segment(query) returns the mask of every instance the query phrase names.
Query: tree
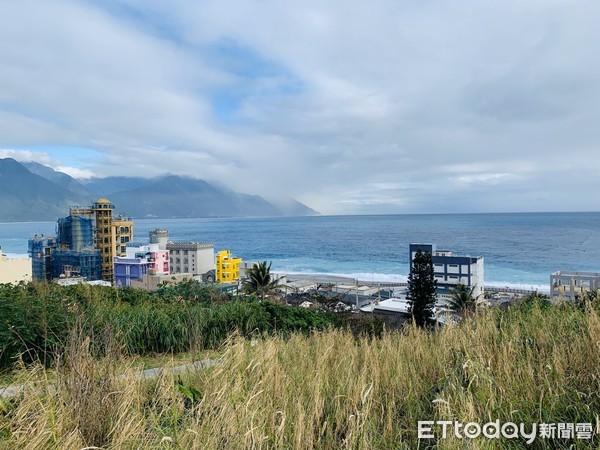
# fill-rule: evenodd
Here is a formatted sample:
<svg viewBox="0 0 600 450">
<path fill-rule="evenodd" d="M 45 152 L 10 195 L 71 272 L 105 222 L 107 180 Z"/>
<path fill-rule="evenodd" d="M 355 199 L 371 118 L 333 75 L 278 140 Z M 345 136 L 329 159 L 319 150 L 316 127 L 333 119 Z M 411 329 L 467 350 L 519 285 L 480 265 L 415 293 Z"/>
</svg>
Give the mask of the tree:
<svg viewBox="0 0 600 450">
<path fill-rule="evenodd" d="M 475 311 L 477 305 L 476 300 L 478 299 L 474 296 L 475 286 L 469 289 L 463 284 L 459 283 L 455 289 L 451 289 L 450 292 L 451 298 L 447 301 L 448 309 L 456 313 L 464 316 L 468 313 Z"/>
<path fill-rule="evenodd" d="M 409 312 L 418 326 L 424 326 L 433 323 L 433 310 L 437 299 L 436 292 L 437 282 L 435 279 L 431 253 L 418 250 L 412 262 L 412 267 L 408 279 L 408 290 L 407 299 L 409 303 Z"/>
<path fill-rule="evenodd" d="M 255 263 L 251 268 L 246 271 L 246 278 L 243 283 L 244 285 L 243 290 L 244 292 L 259 295 L 263 301 L 266 295 L 274 291 L 278 283 L 278 280 L 273 280 L 270 273 L 271 263 L 267 265 L 267 261 L 262 261 L 264 262 Z"/>
</svg>

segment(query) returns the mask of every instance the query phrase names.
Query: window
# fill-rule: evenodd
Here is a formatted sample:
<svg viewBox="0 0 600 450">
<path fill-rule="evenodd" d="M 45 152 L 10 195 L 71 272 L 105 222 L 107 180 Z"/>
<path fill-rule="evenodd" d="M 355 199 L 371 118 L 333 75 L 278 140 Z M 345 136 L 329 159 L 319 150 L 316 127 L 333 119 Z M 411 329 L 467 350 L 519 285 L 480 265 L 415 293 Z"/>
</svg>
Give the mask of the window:
<svg viewBox="0 0 600 450">
<path fill-rule="evenodd" d="M 450 264 L 449 267 L 454 267 L 455 268 L 459 266 L 456 264 Z"/>
</svg>

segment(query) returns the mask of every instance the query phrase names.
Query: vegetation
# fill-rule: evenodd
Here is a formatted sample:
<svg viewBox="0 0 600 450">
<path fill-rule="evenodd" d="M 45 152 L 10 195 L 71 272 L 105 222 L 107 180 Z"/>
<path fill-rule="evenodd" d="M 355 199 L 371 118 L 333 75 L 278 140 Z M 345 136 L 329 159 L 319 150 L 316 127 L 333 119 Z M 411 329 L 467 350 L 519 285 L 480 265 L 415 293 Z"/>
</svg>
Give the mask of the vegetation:
<svg viewBox="0 0 600 450">
<path fill-rule="evenodd" d="M 271 264 L 270 262 L 267 266 L 267 261 L 262 261 L 264 262 L 255 263 L 251 268 L 246 271 L 246 278 L 244 281 L 244 292 L 257 295 L 263 300 L 264 300 L 266 296 L 274 291 L 278 284 L 277 280 L 273 280 L 270 272 Z"/>
<path fill-rule="evenodd" d="M 417 325 L 422 327 L 431 324 L 433 320 L 433 311 L 436 301 L 436 290 L 437 282 L 434 277 L 434 271 L 431 253 L 418 250 L 413 260 L 411 271 L 408 278 L 408 290 L 407 299 L 410 305 L 410 312 L 414 321 Z"/>
<path fill-rule="evenodd" d="M 464 316 L 475 311 L 477 306 L 477 300 L 474 294 L 476 286 L 474 286 L 469 289 L 463 284 L 459 283 L 455 289 L 451 289 L 450 292 L 451 298 L 447 301 L 449 309 L 456 314 L 464 317 Z"/>
<path fill-rule="evenodd" d="M 535 301 L 522 306 L 484 310 L 471 319 L 430 332 L 411 324 L 401 332 L 383 332 L 380 338 L 355 339 L 349 331 L 336 328 L 313 333 L 277 334 L 251 340 L 234 333 L 225 343 L 220 361 L 212 368 L 197 370 L 184 375 L 165 372 L 156 380 L 142 380 L 133 368 L 122 370 L 132 360 L 110 350 L 105 358 L 94 357 L 94 339 L 77 331 L 69 337 L 64 356 L 56 361 L 56 379 L 48 383 L 46 370 L 41 366 L 29 368 L 30 387 L 20 398 L 0 404 L 0 449 L 79 449 L 83 448 L 126 449 L 252 448 L 319 449 L 404 449 L 427 448 L 460 449 L 529 449 L 524 440 L 459 439 L 451 435 L 445 440 L 418 441 L 416 424 L 421 420 L 449 420 L 484 423 L 494 420 L 519 423 L 596 423 L 600 404 L 600 315 L 588 305 L 586 311 L 571 305 L 541 307 Z M 590 441 L 566 439 L 536 439 L 532 449 L 598 448 L 598 437 Z M 276 315 L 283 311 L 281 305 L 269 305 Z"/>
<path fill-rule="evenodd" d="M 179 285 L 163 287 L 156 294 L 129 288 L 118 289 L 85 285 L 62 287 L 54 284 L 36 283 L 22 284 L 18 286 L 0 285 L 0 369 L 12 367 L 20 357 L 26 364 L 37 361 L 47 364 L 64 351 L 70 331 L 78 326 L 84 334 L 94 337 L 91 350 L 100 355 L 108 351 L 110 347 L 117 347 L 127 355 L 144 355 L 154 353 L 176 353 L 184 351 L 216 348 L 222 344 L 234 330 L 244 337 L 276 332 L 289 333 L 296 331 L 307 333 L 312 330 L 341 325 L 341 318 L 333 313 L 286 307 L 245 297 L 232 297 L 194 282 Z"/>
</svg>

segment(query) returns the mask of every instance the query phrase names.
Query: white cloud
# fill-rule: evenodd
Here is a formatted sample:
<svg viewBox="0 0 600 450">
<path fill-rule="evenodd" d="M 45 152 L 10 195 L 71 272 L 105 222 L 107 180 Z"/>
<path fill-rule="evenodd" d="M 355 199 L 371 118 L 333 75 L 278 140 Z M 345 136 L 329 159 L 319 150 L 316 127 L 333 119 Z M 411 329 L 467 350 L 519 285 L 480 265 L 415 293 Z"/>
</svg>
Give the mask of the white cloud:
<svg viewBox="0 0 600 450">
<path fill-rule="evenodd" d="M 600 34 L 595 21 L 600 4 L 592 0 L 549 0 L 489 2 L 470 0 L 417 2 L 336 0 L 331 2 L 266 0 L 262 2 L 208 0 L 200 3 L 180 0 L 35 1 L 24 0 L 0 6 L 0 40 L 11 43 L 0 48 L 0 145 L 9 147 L 60 145 L 92 148 L 104 155 L 83 168 L 52 161 L 79 176 L 120 174 L 152 176 L 167 172 L 220 180 L 239 190 L 269 195 L 274 186 L 323 212 L 441 212 L 489 210 L 555 209 L 556 203 L 600 210 L 594 179 L 600 168 L 598 118 L 600 107 L 600 61 L 597 57 Z M 578 174 L 576 182 L 568 179 L 573 170 Z"/>
<path fill-rule="evenodd" d="M 48 154 L 41 152 L 35 152 L 28 150 L 0 149 L 0 158 L 11 158 L 23 162 L 35 162 L 46 165 L 51 167 L 57 164 Z"/>
</svg>

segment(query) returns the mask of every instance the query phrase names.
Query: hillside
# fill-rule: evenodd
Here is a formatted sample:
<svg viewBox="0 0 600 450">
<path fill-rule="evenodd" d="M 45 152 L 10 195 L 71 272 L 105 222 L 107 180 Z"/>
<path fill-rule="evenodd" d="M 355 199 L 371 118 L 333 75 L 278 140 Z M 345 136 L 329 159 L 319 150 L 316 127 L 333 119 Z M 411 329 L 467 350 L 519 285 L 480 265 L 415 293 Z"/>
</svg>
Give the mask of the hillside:
<svg viewBox="0 0 600 450">
<path fill-rule="evenodd" d="M 58 358 L 56 371 L 37 364 L 13 375 L 33 387 L 12 402 L 0 403 L 0 448 L 146 448 L 210 448 L 361 449 L 598 448 L 598 435 L 594 436 L 600 404 L 600 319 L 597 306 L 526 304 L 505 309 L 484 309 L 462 323 L 428 331 L 410 325 L 401 331 L 384 331 L 379 327 L 350 330 L 326 313 L 243 298 L 236 300 L 196 289 L 193 295 L 177 286 L 155 293 L 123 289 L 116 298 L 111 288 L 83 286 L 61 287 L 34 284 L 28 288 L 4 288 L 0 301 L 0 341 L 11 355 L 21 351 L 25 357 L 44 351 L 44 337 L 53 339 L 46 352 L 65 351 L 66 358 Z M 498 420 L 500 424 L 523 423 L 528 434 L 537 423 L 589 424 L 590 437 L 552 438 L 534 437 L 533 446 L 527 447 L 525 437 L 512 439 L 456 438 L 453 431 L 443 440 L 440 426 L 432 427 L 435 439 L 418 440 L 418 422 L 446 420 L 483 425 Z M 164 371 L 156 381 L 140 377 L 139 357 L 161 351 L 167 354 L 204 349 L 219 349 L 214 367 L 196 366 L 185 372 Z M 75 313 L 84 316 L 78 329 L 69 336 L 68 323 L 76 323 Z M 18 329 L 22 340 L 12 338 L 12 329 Z M 108 349 L 104 357 L 97 357 L 99 349 Z M 113 334 L 92 332 L 110 329 Z"/>
<path fill-rule="evenodd" d="M 0 211 L 0 222 L 52 220 L 68 214 L 69 206 L 89 204 L 101 196 L 108 197 L 116 206 L 118 211 L 134 218 L 174 218 L 315 215 L 319 213 L 305 205 L 292 199 L 274 204 L 257 195 L 238 193 L 203 180 L 173 175 L 148 179 L 137 177 L 118 177 L 96 178 L 83 182 L 38 163 L 20 163 L 11 158 L 0 159 L 0 200 L 2 204 Z"/>
<path fill-rule="evenodd" d="M 52 220 L 57 217 L 66 215 L 69 206 L 86 202 L 87 198 L 55 183 L 42 176 L 33 173 L 15 160 L 10 158 L 0 159 L 0 205 L 0 221 L 29 221 Z"/>
</svg>

